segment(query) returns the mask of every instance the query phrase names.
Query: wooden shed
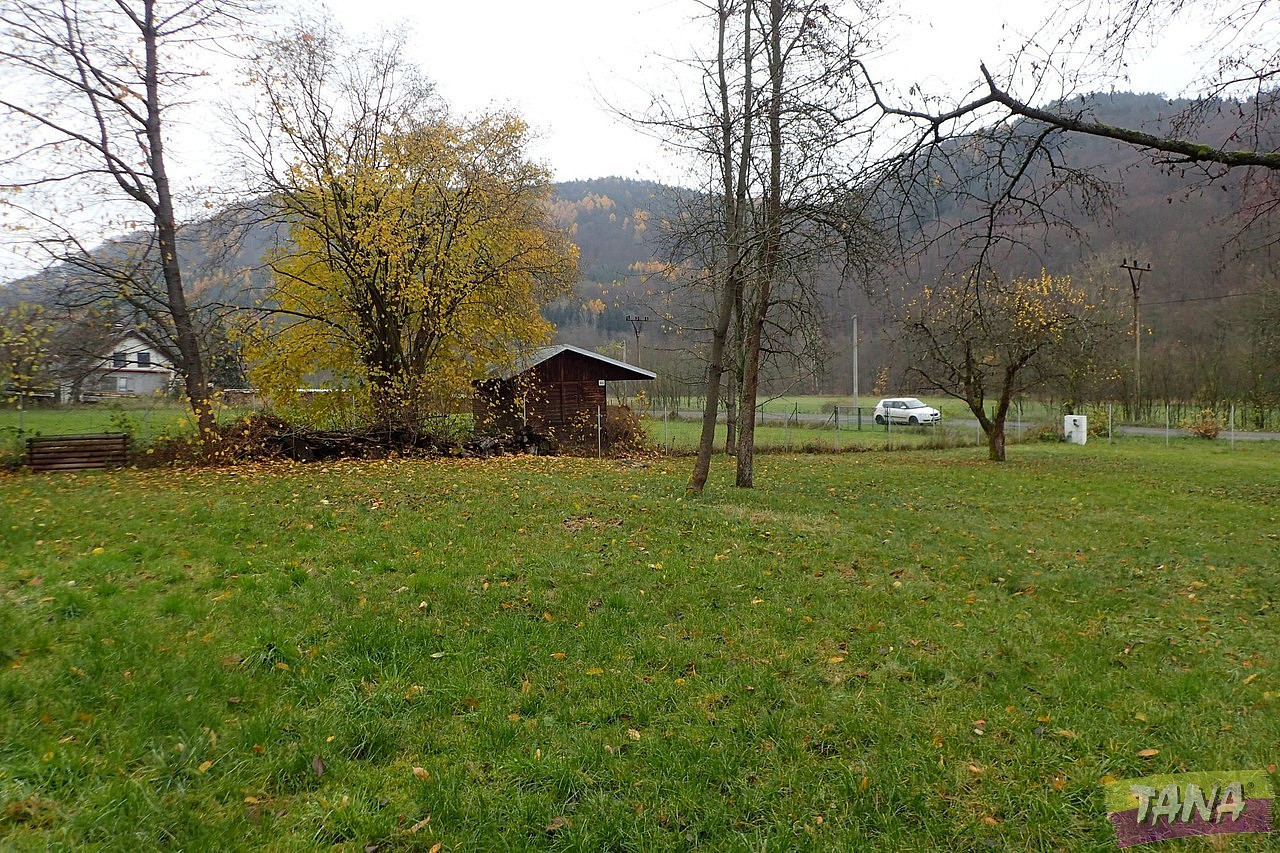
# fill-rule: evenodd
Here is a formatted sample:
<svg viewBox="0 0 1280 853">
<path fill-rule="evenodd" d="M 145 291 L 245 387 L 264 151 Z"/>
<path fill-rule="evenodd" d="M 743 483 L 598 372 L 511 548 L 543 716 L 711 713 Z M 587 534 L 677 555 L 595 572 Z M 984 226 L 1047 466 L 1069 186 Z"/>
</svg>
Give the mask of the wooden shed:
<svg viewBox="0 0 1280 853">
<path fill-rule="evenodd" d="M 476 383 L 472 409 L 478 425 L 502 431 L 513 430 L 526 425 L 537 432 L 552 433 L 587 425 L 594 431 L 597 412 L 605 410 L 607 382 L 631 380 L 653 380 L 656 373 L 568 344 L 538 348 L 505 373 Z"/>
</svg>

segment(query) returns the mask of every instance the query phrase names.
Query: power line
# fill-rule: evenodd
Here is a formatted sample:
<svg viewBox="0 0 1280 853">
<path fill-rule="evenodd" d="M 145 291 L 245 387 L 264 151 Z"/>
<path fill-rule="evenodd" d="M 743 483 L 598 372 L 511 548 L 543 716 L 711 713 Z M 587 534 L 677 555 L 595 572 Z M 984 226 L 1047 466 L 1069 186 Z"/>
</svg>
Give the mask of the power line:
<svg viewBox="0 0 1280 853">
<path fill-rule="evenodd" d="M 1202 301 L 1224 299 L 1244 296 L 1261 295 L 1267 292 L 1258 290 L 1259 291 L 1252 291 L 1196 297 L 1190 297 L 1179 299 L 1150 302 L 1145 303 L 1150 306 L 1159 305 L 1179 304 Z"/>
</svg>

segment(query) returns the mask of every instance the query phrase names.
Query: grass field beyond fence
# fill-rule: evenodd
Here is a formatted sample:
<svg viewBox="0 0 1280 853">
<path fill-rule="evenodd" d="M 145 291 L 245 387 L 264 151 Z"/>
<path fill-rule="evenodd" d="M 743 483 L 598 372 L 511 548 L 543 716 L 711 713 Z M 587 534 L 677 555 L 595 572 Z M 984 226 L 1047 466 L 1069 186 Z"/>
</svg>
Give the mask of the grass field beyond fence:
<svg viewBox="0 0 1280 853">
<path fill-rule="evenodd" d="M 1276 601 L 1280 600 L 1280 448 L 1123 444 L 1018 446 L 1004 465 L 985 463 L 982 450 L 761 457 L 755 491 L 734 490 L 721 459 L 704 498 L 683 496 L 689 459 L 612 462 L 534 457 L 0 477 L 0 849 L 429 849 L 716 850 L 1106 850 L 1115 847 L 1100 786 L 1109 779 L 1192 770 L 1267 769 L 1276 780 L 1280 727 Z M 1274 836 L 1252 836 L 1231 849 L 1276 849 Z"/>
</svg>

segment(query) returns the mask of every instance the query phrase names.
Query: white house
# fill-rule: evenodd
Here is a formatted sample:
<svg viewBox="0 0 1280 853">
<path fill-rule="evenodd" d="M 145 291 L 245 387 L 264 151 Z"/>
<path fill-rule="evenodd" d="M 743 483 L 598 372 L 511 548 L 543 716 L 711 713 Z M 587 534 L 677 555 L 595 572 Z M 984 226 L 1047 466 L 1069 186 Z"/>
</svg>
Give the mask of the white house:
<svg viewBox="0 0 1280 853">
<path fill-rule="evenodd" d="M 102 354 L 99 362 L 82 383 L 80 395 L 82 399 L 122 396 L 148 396 L 167 393 L 171 390 L 176 378 L 176 371 L 172 363 L 163 354 L 158 347 L 135 329 L 129 329 L 116 338 L 109 351 Z"/>
</svg>

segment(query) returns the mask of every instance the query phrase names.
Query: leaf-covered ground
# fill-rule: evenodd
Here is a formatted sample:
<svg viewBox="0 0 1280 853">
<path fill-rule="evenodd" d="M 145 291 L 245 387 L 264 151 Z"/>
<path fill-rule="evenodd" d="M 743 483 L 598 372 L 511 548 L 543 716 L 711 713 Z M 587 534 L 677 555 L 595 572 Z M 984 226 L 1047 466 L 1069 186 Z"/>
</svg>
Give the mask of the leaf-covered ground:
<svg viewBox="0 0 1280 853">
<path fill-rule="evenodd" d="M 528 849 L 1107 849 L 1115 847 L 1103 804 L 1102 780 L 1185 770 L 1271 769 L 1279 756 L 1280 447 L 1127 445 L 1017 447 L 1003 467 L 984 462 L 982 450 L 761 457 L 756 491 L 735 491 L 723 467 L 702 499 L 683 496 L 688 459 L 625 463 L 539 458 L 462 462 L 397 462 L 0 478 L 0 846 L 210 849 Z M 1243 849 L 1275 849 L 1275 836 L 1237 836 Z"/>
</svg>

